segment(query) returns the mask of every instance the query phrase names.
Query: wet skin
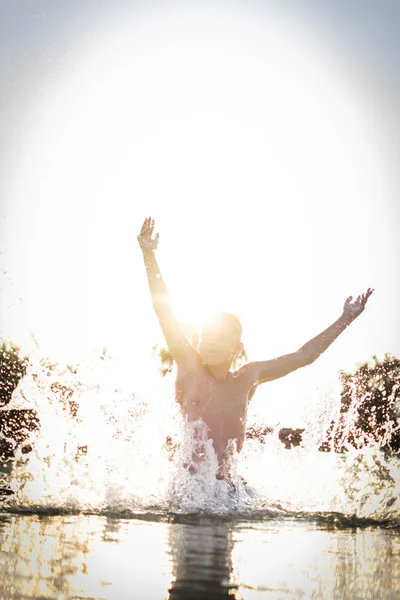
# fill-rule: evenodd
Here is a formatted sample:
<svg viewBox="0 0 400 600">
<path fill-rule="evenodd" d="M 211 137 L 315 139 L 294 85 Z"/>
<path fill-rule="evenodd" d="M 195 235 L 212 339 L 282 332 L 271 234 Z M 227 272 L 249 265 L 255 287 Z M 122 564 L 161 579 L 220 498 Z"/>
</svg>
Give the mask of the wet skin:
<svg viewBox="0 0 400 600">
<path fill-rule="evenodd" d="M 220 474 L 224 471 L 225 461 L 229 456 L 228 448 L 235 447 L 239 453 L 242 449 L 245 437 L 248 404 L 256 389 L 253 379 L 250 375 L 249 364 L 236 371 L 232 372 L 222 364 L 231 363 L 236 350 L 240 347 L 240 340 L 230 331 L 226 331 L 221 327 L 216 331 L 214 326 L 213 332 L 203 337 L 200 342 L 199 351 L 193 361 L 193 354 L 188 361 L 183 361 L 177 365 L 177 373 L 175 387 L 175 396 L 181 407 L 182 414 L 190 421 L 197 421 L 201 419 L 207 428 L 207 437 L 212 440 L 214 449 L 220 466 Z M 201 458 L 202 449 L 198 446 L 197 451 Z M 217 374 L 220 366 L 222 375 Z M 199 457 L 192 457 L 199 461 Z"/>
<path fill-rule="evenodd" d="M 247 369 L 243 368 L 235 372 L 229 370 L 235 355 L 241 350 L 240 332 L 222 318 L 203 325 L 197 353 L 188 352 L 187 360 L 183 359 L 177 366 L 176 391 L 176 399 L 181 406 L 183 415 L 190 421 L 202 420 L 207 427 L 208 438 L 211 439 L 220 464 L 222 464 L 227 455 L 227 450 L 230 440 L 234 441 L 237 451 L 241 450 L 244 442 L 249 395 L 253 386 L 246 375 Z"/>
<path fill-rule="evenodd" d="M 225 381 L 218 381 L 209 371 L 206 366 L 199 360 L 197 364 L 183 365 L 178 365 L 175 388 L 177 400 L 181 406 L 182 414 L 190 421 L 202 420 L 208 428 L 208 438 L 212 440 L 221 467 L 227 455 L 227 450 L 230 440 L 234 440 L 237 451 L 241 451 L 245 438 L 245 434 L 248 403 L 255 390 L 246 374 L 246 367 L 237 371 L 228 373 Z"/>
</svg>

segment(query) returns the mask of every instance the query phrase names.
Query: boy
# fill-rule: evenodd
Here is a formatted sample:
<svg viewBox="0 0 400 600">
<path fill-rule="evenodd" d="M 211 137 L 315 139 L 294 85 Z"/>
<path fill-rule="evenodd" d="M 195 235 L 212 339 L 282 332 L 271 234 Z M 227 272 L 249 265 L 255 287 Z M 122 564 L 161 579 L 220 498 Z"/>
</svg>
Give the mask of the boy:
<svg viewBox="0 0 400 600">
<path fill-rule="evenodd" d="M 154 233 L 154 219 L 147 217 L 137 238 L 142 250 L 153 304 L 169 349 L 177 366 L 176 387 L 176 399 L 180 404 L 183 415 L 190 421 L 202 420 L 207 427 L 208 436 L 212 441 L 220 466 L 218 477 L 226 476 L 229 449 L 233 444 L 240 452 L 244 443 L 248 403 L 259 384 L 279 378 L 299 368 L 313 363 L 364 309 L 368 299 L 373 292 L 370 288 L 353 302 L 351 295 L 345 302 L 342 315 L 329 327 L 295 352 L 271 360 L 248 363 L 235 372 L 230 371 L 233 360 L 243 349 L 241 339 L 242 329 L 238 318 L 229 313 L 222 313 L 203 324 L 197 349 L 188 341 L 172 309 L 168 292 L 160 273 L 155 254 L 159 235 Z"/>
</svg>

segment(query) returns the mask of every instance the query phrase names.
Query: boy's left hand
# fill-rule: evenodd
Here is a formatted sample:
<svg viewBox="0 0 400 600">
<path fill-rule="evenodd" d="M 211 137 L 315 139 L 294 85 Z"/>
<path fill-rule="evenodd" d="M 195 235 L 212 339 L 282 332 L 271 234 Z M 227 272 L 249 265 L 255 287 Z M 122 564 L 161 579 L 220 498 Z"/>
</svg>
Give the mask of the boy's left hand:
<svg viewBox="0 0 400 600">
<path fill-rule="evenodd" d="M 159 233 L 154 234 L 154 221 L 151 217 L 147 217 L 144 221 L 140 232 L 137 239 L 142 250 L 151 250 L 155 251 L 158 245 Z"/>
<path fill-rule="evenodd" d="M 353 303 L 352 301 L 354 297 L 350 296 L 346 300 L 343 309 L 343 314 L 352 320 L 359 316 L 363 312 L 368 299 L 370 297 L 374 290 L 370 288 L 368 288 L 367 292 L 360 295 L 357 298 Z"/>
</svg>

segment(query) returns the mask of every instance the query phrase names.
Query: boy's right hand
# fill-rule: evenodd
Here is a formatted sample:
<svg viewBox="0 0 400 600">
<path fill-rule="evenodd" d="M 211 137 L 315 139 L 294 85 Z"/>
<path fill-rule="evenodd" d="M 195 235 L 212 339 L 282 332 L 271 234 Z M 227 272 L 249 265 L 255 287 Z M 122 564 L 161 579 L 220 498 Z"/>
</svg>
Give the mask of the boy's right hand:
<svg viewBox="0 0 400 600">
<path fill-rule="evenodd" d="M 154 231 L 154 221 L 151 217 L 147 217 L 144 221 L 139 235 L 137 236 L 138 242 L 142 250 L 156 250 L 158 244 L 159 234 L 157 233 L 153 235 Z"/>
</svg>

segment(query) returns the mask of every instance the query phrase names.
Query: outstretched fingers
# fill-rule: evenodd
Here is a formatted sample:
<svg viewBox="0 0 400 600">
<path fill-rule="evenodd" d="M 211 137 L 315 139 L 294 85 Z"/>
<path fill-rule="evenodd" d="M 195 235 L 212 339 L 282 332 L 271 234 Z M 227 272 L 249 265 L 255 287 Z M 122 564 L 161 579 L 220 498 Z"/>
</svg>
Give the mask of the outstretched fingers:
<svg viewBox="0 0 400 600">
<path fill-rule="evenodd" d="M 372 288 L 368 288 L 366 292 L 361 294 L 357 296 L 356 300 L 353 303 L 353 296 L 349 296 L 346 300 L 344 306 L 344 311 L 357 317 L 364 309 L 368 299 L 374 291 Z"/>
<path fill-rule="evenodd" d="M 141 235 L 145 234 L 146 232 L 150 232 L 150 236 L 151 235 L 154 229 L 154 227 L 155 223 L 153 218 L 151 217 L 146 217 L 143 223 L 141 231 Z"/>
<path fill-rule="evenodd" d="M 372 288 L 368 288 L 367 292 L 362 294 L 361 298 L 361 302 L 363 307 L 365 306 L 368 299 L 374 291 Z"/>
<path fill-rule="evenodd" d="M 142 225 L 141 232 L 140 230 L 140 235 L 144 234 L 148 229 L 149 227 L 149 217 L 146 217 Z"/>
</svg>

